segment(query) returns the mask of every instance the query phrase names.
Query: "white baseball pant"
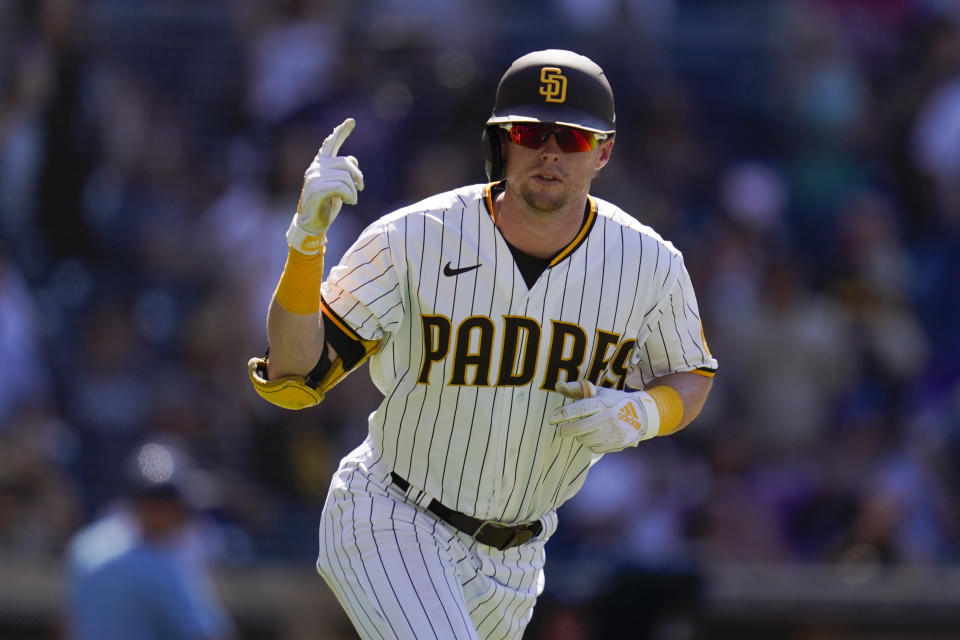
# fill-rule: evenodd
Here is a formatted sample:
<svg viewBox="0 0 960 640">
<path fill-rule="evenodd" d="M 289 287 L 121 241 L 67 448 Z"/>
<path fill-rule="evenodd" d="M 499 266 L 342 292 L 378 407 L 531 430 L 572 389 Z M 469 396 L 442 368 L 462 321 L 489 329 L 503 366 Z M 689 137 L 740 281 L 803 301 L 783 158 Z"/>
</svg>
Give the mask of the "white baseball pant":
<svg viewBox="0 0 960 640">
<path fill-rule="evenodd" d="M 556 511 L 543 516 L 543 532 L 529 543 L 501 551 L 473 541 L 471 537 L 445 524 L 415 502 L 390 481 L 389 471 L 363 462 L 377 457 L 363 446 L 345 458 L 333 478 L 321 520 L 317 568 L 338 599 L 360 636 L 366 640 L 409 639 L 503 640 L 520 638 L 531 618 L 535 601 L 544 589 L 545 542 L 557 528 Z"/>
</svg>

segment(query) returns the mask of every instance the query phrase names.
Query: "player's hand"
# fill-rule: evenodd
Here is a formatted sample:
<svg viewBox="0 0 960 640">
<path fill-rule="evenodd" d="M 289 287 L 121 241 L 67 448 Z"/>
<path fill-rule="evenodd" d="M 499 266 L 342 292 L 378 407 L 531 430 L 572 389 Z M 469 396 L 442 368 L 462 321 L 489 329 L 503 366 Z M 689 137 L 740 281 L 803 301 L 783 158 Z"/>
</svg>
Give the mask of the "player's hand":
<svg viewBox="0 0 960 640">
<path fill-rule="evenodd" d="M 323 236 L 341 209 L 342 204 L 356 205 L 359 191 L 364 189 L 363 178 L 355 156 L 338 156 L 340 148 L 355 126 L 354 118 L 347 118 L 324 140 L 317 154 L 305 173 L 304 182 L 296 214 L 287 232 L 288 243 L 297 251 L 309 255 L 318 253 L 324 241 Z"/>
<path fill-rule="evenodd" d="M 558 383 L 555 390 L 574 401 L 555 410 L 548 423 L 557 425 L 561 437 L 574 437 L 585 446 L 598 453 L 619 451 L 627 447 L 636 446 L 640 441 L 654 437 L 659 430 L 660 416 L 656 403 L 647 392 L 626 392 L 597 386 L 587 380 Z"/>
</svg>

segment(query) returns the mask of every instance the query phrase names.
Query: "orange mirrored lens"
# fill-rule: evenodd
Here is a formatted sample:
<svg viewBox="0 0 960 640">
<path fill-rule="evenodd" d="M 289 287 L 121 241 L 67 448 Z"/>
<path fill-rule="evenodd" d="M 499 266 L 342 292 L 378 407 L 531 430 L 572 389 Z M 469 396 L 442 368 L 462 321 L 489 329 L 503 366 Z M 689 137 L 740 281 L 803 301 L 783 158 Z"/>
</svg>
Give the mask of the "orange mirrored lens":
<svg viewBox="0 0 960 640">
<path fill-rule="evenodd" d="M 514 123 L 507 132 L 512 143 L 534 149 L 539 149 L 546 143 L 549 136 L 554 133 L 558 145 L 563 152 L 583 152 L 597 148 L 598 140 L 593 133 L 575 128 L 548 123 Z"/>
</svg>

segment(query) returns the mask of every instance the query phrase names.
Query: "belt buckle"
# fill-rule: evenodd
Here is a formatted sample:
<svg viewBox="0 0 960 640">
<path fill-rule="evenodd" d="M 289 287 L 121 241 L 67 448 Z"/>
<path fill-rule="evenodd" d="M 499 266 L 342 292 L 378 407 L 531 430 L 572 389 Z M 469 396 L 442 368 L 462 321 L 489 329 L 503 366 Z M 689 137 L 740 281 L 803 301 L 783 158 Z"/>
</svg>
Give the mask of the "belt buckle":
<svg viewBox="0 0 960 640">
<path fill-rule="evenodd" d="M 534 537 L 533 531 L 529 528 L 522 528 L 502 522 L 493 520 L 484 520 L 474 532 L 471 540 L 476 541 L 485 528 L 489 526 L 499 530 L 508 532 L 511 536 L 501 545 L 490 545 L 501 551 L 525 543 Z"/>
</svg>

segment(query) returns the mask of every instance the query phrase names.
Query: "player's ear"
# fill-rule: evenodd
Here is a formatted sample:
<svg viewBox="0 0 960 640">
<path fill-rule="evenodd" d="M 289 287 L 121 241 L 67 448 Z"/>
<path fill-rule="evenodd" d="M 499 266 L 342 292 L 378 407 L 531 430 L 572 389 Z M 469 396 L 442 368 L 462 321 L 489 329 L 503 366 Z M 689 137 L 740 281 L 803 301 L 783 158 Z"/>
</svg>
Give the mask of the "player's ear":
<svg viewBox="0 0 960 640">
<path fill-rule="evenodd" d="M 611 135 L 608 139 L 604 140 L 599 146 L 600 152 L 597 159 L 595 170 L 598 171 L 604 167 L 609 161 L 612 153 L 612 149 L 614 144 L 615 136 Z"/>
</svg>

